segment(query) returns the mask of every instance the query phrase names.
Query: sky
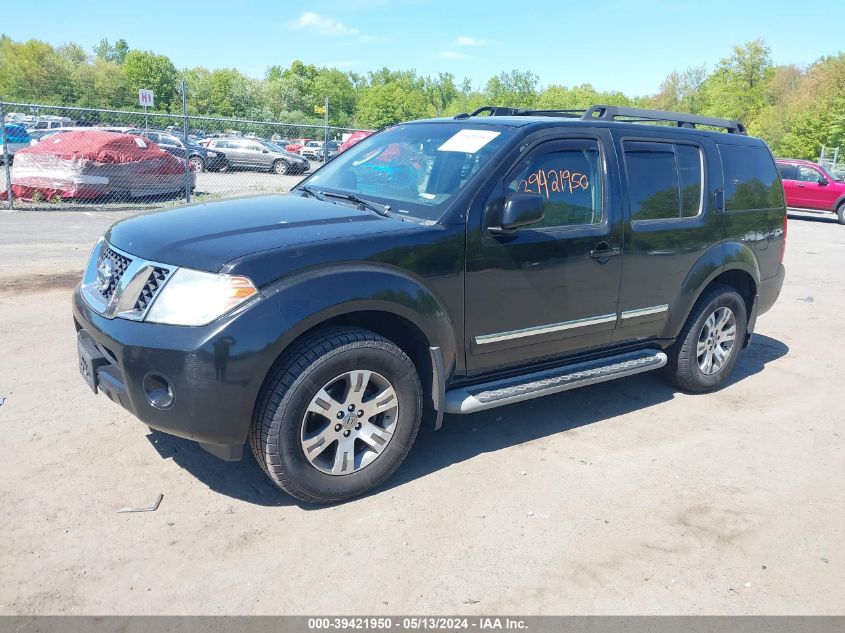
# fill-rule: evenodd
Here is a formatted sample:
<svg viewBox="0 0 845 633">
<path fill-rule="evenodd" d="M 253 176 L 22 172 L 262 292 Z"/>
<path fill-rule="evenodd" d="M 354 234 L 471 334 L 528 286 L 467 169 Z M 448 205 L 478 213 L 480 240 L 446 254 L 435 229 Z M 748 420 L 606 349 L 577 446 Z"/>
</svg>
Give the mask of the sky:
<svg viewBox="0 0 845 633">
<path fill-rule="evenodd" d="M 362 73 L 385 66 L 394 69 L 414 69 L 425 76 L 450 71 L 459 81 L 468 77 L 474 87 L 481 88 L 491 76 L 510 69 L 530 70 L 540 77 L 541 85 L 590 83 L 599 90 L 620 90 L 631 96 L 654 94 L 668 73 L 698 64 L 711 68 L 730 53 L 732 46 L 762 37 L 771 48 L 774 63 L 805 66 L 824 55 L 837 54 L 844 45 L 845 3 L 841 0 L 787 2 L 780 0 L 614 0 L 589 2 L 564 0 L 459 1 L 427 0 L 262 0 L 179 2 L 175 0 L 76 0 L 31 0 L 26 14 L 55 17 L 0 22 L 0 31 L 16 40 L 38 38 L 56 45 L 72 40 L 89 50 L 101 39 L 126 39 L 130 47 L 168 55 L 177 67 L 235 68 L 253 77 L 263 77 L 270 64 L 286 66 L 295 60 Z"/>
</svg>

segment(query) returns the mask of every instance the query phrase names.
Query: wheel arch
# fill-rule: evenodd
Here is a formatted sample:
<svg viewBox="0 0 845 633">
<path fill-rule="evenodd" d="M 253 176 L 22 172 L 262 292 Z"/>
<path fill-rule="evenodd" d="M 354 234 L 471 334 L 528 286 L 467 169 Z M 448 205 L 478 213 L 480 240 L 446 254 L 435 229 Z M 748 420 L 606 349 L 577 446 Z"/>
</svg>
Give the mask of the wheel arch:
<svg viewBox="0 0 845 633">
<path fill-rule="evenodd" d="M 761 277 L 756 254 L 748 245 L 738 242 L 725 242 L 711 248 L 693 267 L 688 274 L 683 284 L 679 301 L 683 309 L 672 311 L 676 315 L 669 323 L 669 338 L 676 338 L 689 317 L 697 301 L 712 285 L 720 283 L 733 287 L 743 297 L 749 322 L 749 337 L 754 324 L 753 320 L 756 312 L 756 299 Z"/>
<path fill-rule="evenodd" d="M 442 414 L 442 401 L 446 379 L 454 370 L 456 362 L 455 329 L 442 303 L 424 283 L 403 273 L 376 265 L 366 264 L 341 268 L 335 266 L 306 272 L 279 281 L 261 290 L 268 300 L 277 304 L 281 332 L 268 357 L 272 360 L 263 369 L 262 389 L 277 362 L 294 343 L 320 329 L 341 326 L 358 327 L 371 330 L 389 339 L 407 354 L 417 369 L 424 390 L 426 414 L 434 428 L 439 426 Z"/>
</svg>

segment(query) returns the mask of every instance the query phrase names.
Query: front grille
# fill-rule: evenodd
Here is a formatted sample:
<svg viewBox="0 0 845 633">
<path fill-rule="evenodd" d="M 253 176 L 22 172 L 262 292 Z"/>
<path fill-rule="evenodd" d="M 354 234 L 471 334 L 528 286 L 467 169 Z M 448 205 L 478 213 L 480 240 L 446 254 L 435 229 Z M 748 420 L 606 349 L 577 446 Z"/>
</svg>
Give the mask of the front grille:
<svg viewBox="0 0 845 633">
<path fill-rule="evenodd" d="M 106 259 L 110 259 L 112 263 L 112 273 L 108 280 L 106 287 L 97 286 L 98 291 L 107 301 L 111 300 L 120 281 L 124 273 L 133 260 L 114 251 L 107 246 L 104 246 L 101 252 L 97 263 L 98 269 L 101 263 Z"/>
<path fill-rule="evenodd" d="M 148 278 L 146 283 L 140 293 L 134 306 L 134 310 L 140 314 L 144 313 L 170 273 L 168 269 L 158 267 L 154 267 Z"/>
</svg>

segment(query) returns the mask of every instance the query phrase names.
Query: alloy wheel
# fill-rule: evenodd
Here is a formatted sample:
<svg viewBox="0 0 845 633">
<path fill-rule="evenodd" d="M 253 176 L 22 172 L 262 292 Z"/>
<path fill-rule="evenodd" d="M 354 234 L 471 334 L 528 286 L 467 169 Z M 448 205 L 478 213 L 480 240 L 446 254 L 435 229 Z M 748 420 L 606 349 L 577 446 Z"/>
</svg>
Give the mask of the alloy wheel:
<svg viewBox="0 0 845 633">
<path fill-rule="evenodd" d="M 736 317 L 731 309 L 723 306 L 716 309 L 705 321 L 698 339 L 696 350 L 698 366 L 702 373 L 706 375 L 712 375 L 720 371 L 732 354 L 736 341 Z"/>
<path fill-rule="evenodd" d="M 336 377 L 323 386 L 313 397 L 303 418 L 301 426 L 301 446 L 307 460 L 318 470 L 329 475 L 345 475 L 357 472 L 371 464 L 381 455 L 393 437 L 399 413 L 398 397 L 392 384 L 382 375 L 369 370 L 354 370 Z"/>
</svg>

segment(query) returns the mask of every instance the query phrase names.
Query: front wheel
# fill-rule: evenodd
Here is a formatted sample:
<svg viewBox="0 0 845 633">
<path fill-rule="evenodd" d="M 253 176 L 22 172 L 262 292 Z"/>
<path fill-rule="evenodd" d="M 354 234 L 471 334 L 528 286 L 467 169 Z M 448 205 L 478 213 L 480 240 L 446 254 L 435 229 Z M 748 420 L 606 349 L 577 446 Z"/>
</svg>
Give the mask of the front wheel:
<svg viewBox="0 0 845 633">
<path fill-rule="evenodd" d="M 714 284 L 697 301 L 685 325 L 672 348 L 668 352 L 667 372 L 671 381 L 680 388 L 690 392 L 707 392 L 719 388 L 731 373 L 737 361 L 745 338 L 747 326 L 747 313 L 744 300 L 733 287 L 721 284 Z"/>
<path fill-rule="evenodd" d="M 392 342 L 370 331 L 358 328 L 332 328 L 307 337 L 280 358 L 270 375 L 259 399 L 250 437 L 250 444 L 259 464 L 276 485 L 296 498 L 311 503 L 332 503 L 356 497 L 381 484 L 398 468 L 411 448 L 419 429 L 422 407 L 422 390 L 416 369 L 406 354 Z"/>
<path fill-rule="evenodd" d="M 845 202 L 842 202 L 837 209 L 837 213 L 838 221 L 841 225 L 845 225 Z"/>
<path fill-rule="evenodd" d="M 203 172 L 205 169 L 205 164 L 202 158 L 198 156 L 193 156 L 189 158 L 189 163 L 193 171 L 199 173 Z"/>
</svg>

